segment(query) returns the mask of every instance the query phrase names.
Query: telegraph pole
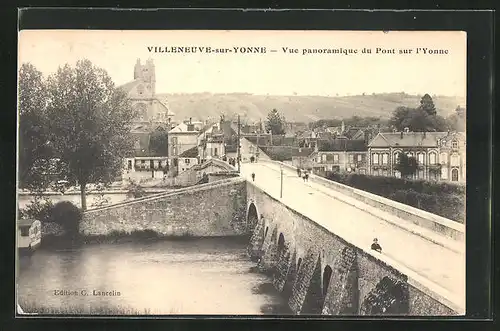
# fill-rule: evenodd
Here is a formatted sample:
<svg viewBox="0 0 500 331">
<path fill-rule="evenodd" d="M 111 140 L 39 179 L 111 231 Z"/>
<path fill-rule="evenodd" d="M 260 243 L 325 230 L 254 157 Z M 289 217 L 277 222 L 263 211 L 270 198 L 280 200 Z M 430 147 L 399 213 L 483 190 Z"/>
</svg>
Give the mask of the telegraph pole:
<svg viewBox="0 0 500 331">
<path fill-rule="evenodd" d="M 280 182 L 281 180 L 280 193 L 280 198 L 282 198 L 283 190 L 283 167 L 281 164 L 280 169 L 280 180 L 281 178 Z"/>
<path fill-rule="evenodd" d="M 240 163 L 241 155 L 240 146 L 241 142 L 240 133 L 240 115 L 238 115 L 238 142 L 237 149 L 238 173 L 240 173 Z"/>
</svg>

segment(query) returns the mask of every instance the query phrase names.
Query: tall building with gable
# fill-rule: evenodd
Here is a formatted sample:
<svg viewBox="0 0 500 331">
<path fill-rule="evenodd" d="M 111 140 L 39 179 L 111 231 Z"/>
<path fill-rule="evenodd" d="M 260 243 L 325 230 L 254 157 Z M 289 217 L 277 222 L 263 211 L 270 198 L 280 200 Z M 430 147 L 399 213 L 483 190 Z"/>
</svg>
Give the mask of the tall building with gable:
<svg viewBox="0 0 500 331">
<path fill-rule="evenodd" d="M 134 151 L 134 155 L 124 160 L 125 165 L 124 178 L 135 179 L 140 179 L 146 177 L 155 178 L 164 176 L 164 172 L 168 170 L 169 165 L 167 152 L 159 153 L 151 148 L 151 141 L 152 133 L 156 131 L 163 131 L 167 132 L 172 128 L 173 124 L 171 120 L 174 115 L 170 110 L 166 99 L 160 98 L 156 95 L 156 77 L 155 66 L 152 59 L 148 59 L 143 65 L 138 58 L 133 71 L 134 80 L 118 87 L 122 89 L 127 95 L 132 104 L 132 106 L 137 113 L 137 117 L 133 120 L 131 133 L 135 140 Z M 165 145 L 169 142 L 165 141 Z"/>
<path fill-rule="evenodd" d="M 134 122 L 137 125 L 147 125 L 151 126 L 164 124 L 165 125 L 169 123 L 174 114 L 169 109 L 167 100 L 158 98 L 156 95 L 156 77 L 155 66 L 152 59 L 148 59 L 145 64 L 142 64 L 140 59 L 138 59 L 134 67 L 134 80 L 119 87 L 127 93 L 128 97 L 138 114 Z"/>
</svg>

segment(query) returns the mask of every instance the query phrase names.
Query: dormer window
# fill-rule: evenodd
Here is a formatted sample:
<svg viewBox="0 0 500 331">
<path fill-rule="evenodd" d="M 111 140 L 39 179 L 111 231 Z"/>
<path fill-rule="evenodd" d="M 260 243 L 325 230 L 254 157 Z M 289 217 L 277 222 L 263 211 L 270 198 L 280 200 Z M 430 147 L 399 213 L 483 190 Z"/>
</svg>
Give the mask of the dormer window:
<svg viewBox="0 0 500 331">
<path fill-rule="evenodd" d="M 452 147 L 453 149 L 457 149 L 458 147 L 458 142 L 456 141 L 452 141 Z"/>
</svg>

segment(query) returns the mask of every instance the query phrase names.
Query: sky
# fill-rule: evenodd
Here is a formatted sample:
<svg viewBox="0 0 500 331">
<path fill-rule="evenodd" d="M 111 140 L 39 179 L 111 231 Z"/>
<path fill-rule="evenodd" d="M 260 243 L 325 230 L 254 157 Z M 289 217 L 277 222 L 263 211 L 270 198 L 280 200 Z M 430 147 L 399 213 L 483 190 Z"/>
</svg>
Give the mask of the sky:
<svg viewBox="0 0 500 331">
<path fill-rule="evenodd" d="M 26 62 L 32 63 L 46 76 L 55 72 L 58 67 L 68 63 L 73 66 L 77 60 L 86 58 L 107 71 L 118 86 L 133 80 L 134 66 L 138 58 L 144 63 L 148 59 L 153 59 L 156 70 L 156 93 L 195 93 L 200 92 L 223 93 L 238 92 L 275 95 L 318 95 L 327 96 L 398 92 L 466 97 L 466 33 L 458 31 L 392 31 L 385 33 L 381 31 L 186 31 L 175 30 L 163 31 L 43 30 L 22 30 L 19 37 L 19 65 Z M 154 46 L 163 49 L 174 47 L 197 47 L 198 52 L 190 54 L 149 52 Z M 357 54 L 318 54 L 302 53 L 314 49 L 340 49 L 357 49 Z M 266 54 L 235 53 L 234 47 L 266 47 Z M 231 53 L 201 53 L 200 47 L 231 49 Z M 423 48 L 431 50 L 446 50 L 448 54 L 424 54 Z M 388 50 L 394 50 L 396 54 L 375 52 L 377 48 Z M 283 48 L 296 49 L 298 53 L 285 53 Z M 372 54 L 360 53 L 363 48 L 372 49 Z M 403 49 L 412 50 L 412 54 L 398 54 Z"/>
</svg>

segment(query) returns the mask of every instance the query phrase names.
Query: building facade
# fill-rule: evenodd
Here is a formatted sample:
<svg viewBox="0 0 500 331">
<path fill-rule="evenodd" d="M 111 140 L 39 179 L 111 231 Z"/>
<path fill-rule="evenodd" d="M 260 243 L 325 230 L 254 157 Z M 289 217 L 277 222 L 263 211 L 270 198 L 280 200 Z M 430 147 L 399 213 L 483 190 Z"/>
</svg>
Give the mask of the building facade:
<svg viewBox="0 0 500 331">
<path fill-rule="evenodd" d="M 175 158 L 191 148 L 198 146 L 199 127 L 196 127 L 195 124 L 187 123 L 182 123 L 178 125 L 174 128 L 168 132 L 168 156 L 171 158 Z"/>
<path fill-rule="evenodd" d="M 388 176 L 402 177 L 397 168 L 401 153 L 405 154 L 409 157 L 415 158 L 417 162 L 417 169 L 412 179 L 435 180 L 447 180 L 457 182 L 465 182 L 466 175 L 465 168 L 465 135 L 460 133 L 452 132 L 407 132 L 380 133 L 369 143 L 368 150 L 369 175 Z"/>
<path fill-rule="evenodd" d="M 352 173 L 367 174 L 368 169 L 367 164 L 367 146 L 365 140 L 351 140 L 343 138 L 331 140 L 325 143 L 319 143 L 319 146 L 314 153 L 312 153 L 310 157 L 313 163 L 313 172 L 319 174 L 324 174 L 327 172 L 345 172 Z"/>
<path fill-rule="evenodd" d="M 221 127 L 221 123 L 214 123 L 216 124 L 209 125 L 199 134 L 198 139 L 198 154 L 201 160 L 204 161 L 214 158 L 221 158 L 226 155 L 225 146 L 225 137 L 224 132 Z"/>
</svg>

